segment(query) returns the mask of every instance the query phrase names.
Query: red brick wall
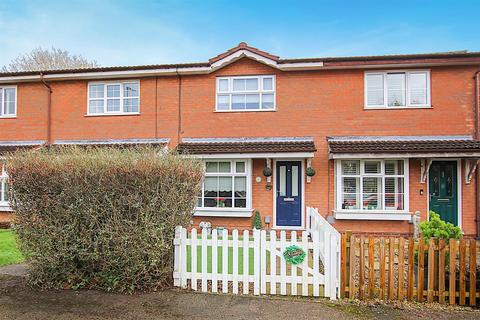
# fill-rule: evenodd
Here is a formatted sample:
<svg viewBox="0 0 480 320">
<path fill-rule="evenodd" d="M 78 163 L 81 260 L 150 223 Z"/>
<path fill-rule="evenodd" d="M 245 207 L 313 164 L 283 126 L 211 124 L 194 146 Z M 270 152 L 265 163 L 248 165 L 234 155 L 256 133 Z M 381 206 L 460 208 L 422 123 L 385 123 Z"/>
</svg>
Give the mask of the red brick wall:
<svg viewBox="0 0 480 320">
<path fill-rule="evenodd" d="M 312 163 L 317 173 L 311 184 L 306 184 L 306 205 L 317 207 L 325 215 L 330 214 L 334 207 L 333 161 L 329 161 L 326 136 L 345 135 L 474 135 L 474 82 L 472 78 L 476 68 L 468 66 L 431 68 L 431 92 L 433 109 L 364 110 L 364 70 L 299 71 L 283 72 L 245 58 L 238 61 L 209 75 L 182 76 L 181 113 L 181 137 L 226 137 L 313 136 L 318 150 Z M 87 117 L 87 81 L 52 82 L 52 136 L 53 140 L 74 139 L 131 138 L 170 138 L 172 147 L 177 144 L 179 81 L 177 77 L 141 78 L 141 89 L 140 116 L 103 116 Z M 215 77 L 223 75 L 276 74 L 276 112 L 215 113 Z M 46 110 L 47 92 L 41 84 L 18 84 L 18 119 L 0 119 L 1 140 L 42 140 L 46 138 Z M 253 187 L 253 207 L 265 215 L 272 215 L 273 191 L 265 190 L 265 179 L 261 173 L 265 160 L 254 160 Z M 342 230 L 393 232 L 409 232 L 411 226 L 404 222 L 366 221 L 336 221 L 335 226 Z M 427 210 L 427 184 L 420 184 L 418 160 L 410 160 L 410 208 L 412 212 L 419 210 L 424 218 Z M 463 227 L 467 234 L 475 234 L 475 222 L 474 181 L 470 186 L 462 183 Z M 219 225 L 246 227 L 251 225 L 250 219 L 218 219 L 207 219 Z M 262 176 L 262 183 L 255 183 L 255 176 Z M 419 188 L 424 188 L 424 196 L 419 195 Z"/>
</svg>

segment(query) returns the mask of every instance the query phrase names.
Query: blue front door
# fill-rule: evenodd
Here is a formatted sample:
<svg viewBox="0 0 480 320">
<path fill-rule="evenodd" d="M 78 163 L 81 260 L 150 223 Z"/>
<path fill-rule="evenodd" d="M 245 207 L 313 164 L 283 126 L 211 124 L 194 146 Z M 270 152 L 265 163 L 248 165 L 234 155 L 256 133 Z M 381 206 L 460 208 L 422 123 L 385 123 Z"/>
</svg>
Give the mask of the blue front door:
<svg viewBox="0 0 480 320">
<path fill-rule="evenodd" d="M 300 161 L 278 161 L 276 165 L 276 226 L 298 227 L 302 225 L 302 178 L 302 166 Z"/>
</svg>

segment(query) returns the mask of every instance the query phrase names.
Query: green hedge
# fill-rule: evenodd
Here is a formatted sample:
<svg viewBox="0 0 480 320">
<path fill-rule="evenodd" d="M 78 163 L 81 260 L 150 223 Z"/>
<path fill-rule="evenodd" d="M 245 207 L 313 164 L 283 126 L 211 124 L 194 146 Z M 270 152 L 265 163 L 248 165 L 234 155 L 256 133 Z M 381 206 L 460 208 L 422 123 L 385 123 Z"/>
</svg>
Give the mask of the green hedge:
<svg viewBox="0 0 480 320">
<path fill-rule="evenodd" d="M 159 149 L 145 147 L 129 149 L 66 147 L 17 152 L 7 158 L 12 204 L 16 212 L 14 226 L 19 238 L 20 248 L 29 263 L 30 274 L 29 281 L 31 285 L 42 288 L 93 288 L 111 291 L 150 290 L 170 284 L 172 271 L 174 226 L 189 226 L 197 195 L 201 189 L 203 170 L 200 161 L 169 153 L 165 154 Z"/>
</svg>

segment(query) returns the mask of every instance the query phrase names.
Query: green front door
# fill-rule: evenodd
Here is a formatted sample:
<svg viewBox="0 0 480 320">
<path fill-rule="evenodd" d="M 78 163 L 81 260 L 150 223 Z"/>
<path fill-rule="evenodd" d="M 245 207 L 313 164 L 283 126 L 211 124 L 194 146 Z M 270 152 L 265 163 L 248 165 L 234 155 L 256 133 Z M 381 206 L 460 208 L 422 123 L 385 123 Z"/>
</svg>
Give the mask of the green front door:
<svg viewBox="0 0 480 320">
<path fill-rule="evenodd" d="M 439 214 L 442 220 L 450 222 L 456 226 L 458 225 L 458 208 L 457 163 L 456 161 L 433 161 L 430 167 L 429 174 L 429 209 Z"/>
</svg>

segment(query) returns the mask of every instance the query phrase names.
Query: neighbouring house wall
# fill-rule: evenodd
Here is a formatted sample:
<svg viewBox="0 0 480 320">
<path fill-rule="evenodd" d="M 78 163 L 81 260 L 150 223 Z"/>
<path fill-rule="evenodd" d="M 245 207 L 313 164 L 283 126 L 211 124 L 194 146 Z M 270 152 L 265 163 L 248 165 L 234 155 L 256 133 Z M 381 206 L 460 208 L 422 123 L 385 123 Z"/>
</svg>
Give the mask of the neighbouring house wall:
<svg viewBox="0 0 480 320">
<path fill-rule="evenodd" d="M 0 141 L 31 140 L 47 140 L 47 112 L 48 90 L 40 83 L 22 83 L 17 85 L 17 118 L 6 118 L 0 119 Z"/>
</svg>

